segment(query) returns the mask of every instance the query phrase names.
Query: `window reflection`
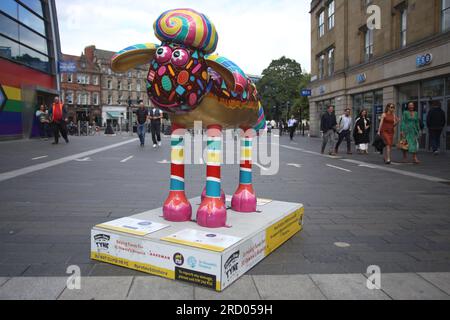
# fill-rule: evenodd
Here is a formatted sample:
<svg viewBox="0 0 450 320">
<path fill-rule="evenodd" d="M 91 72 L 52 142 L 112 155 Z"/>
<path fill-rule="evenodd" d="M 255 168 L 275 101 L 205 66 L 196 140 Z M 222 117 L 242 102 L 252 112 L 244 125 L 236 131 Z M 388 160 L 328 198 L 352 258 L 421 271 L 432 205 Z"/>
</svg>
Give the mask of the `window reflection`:
<svg viewBox="0 0 450 320">
<path fill-rule="evenodd" d="M 29 46 L 43 53 L 48 54 L 47 44 L 47 40 L 44 38 L 22 26 L 20 26 L 20 42 Z"/>
<path fill-rule="evenodd" d="M 34 30 L 45 36 L 46 35 L 45 30 L 45 25 L 44 20 L 38 17 L 29 11 L 25 8 L 21 6 L 19 6 L 19 21 Z"/>
<path fill-rule="evenodd" d="M 13 0 L 1 0 L 0 3 L 0 10 L 6 13 L 12 17 L 17 19 L 18 13 L 18 4 Z"/>
<path fill-rule="evenodd" d="M 19 38 L 19 34 L 18 23 L 15 22 L 6 16 L 0 13 L 0 32 L 5 35 L 13 39 L 18 40 Z"/>
<path fill-rule="evenodd" d="M 42 2 L 39 0 L 20 0 L 20 2 L 24 4 L 36 13 L 42 17 L 43 17 L 43 13 Z"/>
<path fill-rule="evenodd" d="M 20 57 L 17 58 L 17 60 L 22 62 L 33 67 L 44 71 L 49 72 L 49 59 L 48 57 L 38 53 L 35 51 L 23 46 L 20 46 Z"/>
<path fill-rule="evenodd" d="M 15 59 L 18 55 L 19 57 L 19 44 L 6 38 L 2 36 L 0 36 L 0 56 L 1 56 L 8 59 Z"/>
</svg>

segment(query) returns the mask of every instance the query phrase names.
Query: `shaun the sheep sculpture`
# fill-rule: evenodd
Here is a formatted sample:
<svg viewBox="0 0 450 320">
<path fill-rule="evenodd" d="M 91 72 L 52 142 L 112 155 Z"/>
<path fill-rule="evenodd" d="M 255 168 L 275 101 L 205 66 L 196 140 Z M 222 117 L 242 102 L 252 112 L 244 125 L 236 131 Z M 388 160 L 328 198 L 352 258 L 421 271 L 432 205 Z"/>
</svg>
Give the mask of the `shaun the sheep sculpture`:
<svg viewBox="0 0 450 320">
<path fill-rule="evenodd" d="M 232 209 L 238 212 L 255 212 L 257 200 L 252 185 L 252 133 L 265 127 L 265 119 L 263 109 L 258 99 L 256 87 L 239 67 L 229 60 L 219 55 L 212 55 L 218 43 L 218 35 L 214 25 L 206 16 L 191 9 L 177 9 L 164 12 L 154 24 L 155 33 L 162 44 L 140 44 L 129 47 L 119 52 L 113 57 L 111 62 L 113 71 L 122 73 L 137 66 L 150 63 L 147 85 L 147 90 L 152 103 L 169 114 L 172 125 L 172 140 L 170 194 L 163 207 L 163 215 L 166 220 L 174 222 L 190 221 L 192 217 L 192 207 L 185 195 L 184 164 L 184 136 L 186 129 L 194 128 L 194 122 L 201 121 L 204 129 L 208 130 L 208 147 L 206 192 L 202 198 L 202 202 L 197 213 L 197 223 L 201 226 L 211 228 L 225 227 L 227 218 L 224 193 L 221 188 L 221 163 L 222 129 L 241 128 L 244 133 L 241 139 L 241 157 L 240 184 L 232 199 Z"/>
</svg>

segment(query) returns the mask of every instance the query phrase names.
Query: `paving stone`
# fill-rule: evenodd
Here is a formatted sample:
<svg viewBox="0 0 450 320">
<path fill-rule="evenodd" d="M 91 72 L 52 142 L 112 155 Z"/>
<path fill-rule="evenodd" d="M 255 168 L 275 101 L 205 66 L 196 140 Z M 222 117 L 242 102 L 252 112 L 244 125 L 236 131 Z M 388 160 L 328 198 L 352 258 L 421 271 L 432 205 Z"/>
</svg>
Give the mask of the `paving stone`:
<svg viewBox="0 0 450 320">
<path fill-rule="evenodd" d="M 383 273 L 381 277 L 381 289 L 392 298 L 396 300 L 449 300 L 450 296 L 415 273 L 393 274 L 385 274 Z"/>
<path fill-rule="evenodd" d="M 66 286 L 66 278 L 58 277 L 16 277 L 11 279 L 2 286 L 0 288 L 0 300 L 55 300 L 59 296 Z"/>
<path fill-rule="evenodd" d="M 219 293 L 212 290 L 196 286 L 194 288 L 194 299 L 197 300 L 260 300 L 261 298 L 254 283 L 254 281 L 251 276 L 245 275 L 229 286 L 223 291 Z"/>
<path fill-rule="evenodd" d="M 186 284 L 182 282 L 151 276 L 146 277 L 135 277 L 127 299 L 132 300 L 193 300 L 194 296 L 194 286 L 190 284 Z"/>
<path fill-rule="evenodd" d="M 27 264 L 16 264 L 4 263 L 0 263 L 0 277 L 13 277 L 22 275 L 29 267 L 31 265 Z"/>
<path fill-rule="evenodd" d="M 0 277 L 0 287 L 7 282 L 10 278 L 8 277 Z"/>
<path fill-rule="evenodd" d="M 67 277 L 71 276 L 67 272 L 69 266 L 75 266 L 71 264 L 38 264 L 36 265 L 31 265 L 21 276 L 28 277 L 46 277 L 50 276 L 57 277 Z M 92 270 L 95 264 L 94 263 L 90 264 L 82 264 L 74 265 L 80 268 L 81 276 L 88 276 Z"/>
<path fill-rule="evenodd" d="M 420 276 L 434 285 L 443 291 L 447 294 L 450 295 L 450 273 L 419 273 L 419 277 Z"/>
<path fill-rule="evenodd" d="M 89 275 L 89 276 L 96 277 L 100 277 L 123 276 L 142 276 L 146 274 L 141 272 L 140 272 L 130 269 L 118 266 L 108 264 L 99 262 L 95 262 L 95 264 L 92 270 Z"/>
<path fill-rule="evenodd" d="M 263 300 L 322 300 L 326 298 L 312 281 L 310 277 L 306 275 L 269 276 L 258 276 L 254 275 L 253 278 L 260 295 Z"/>
<path fill-rule="evenodd" d="M 311 278 L 320 289 L 327 299 L 336 300 L 386 300 L 390 298 L 380 290 L 369 290 L 367 287 L 367 278 L 360 274 L 339 274 L 337 275 L 311 275 Z"/>
<path fill-rule="evenodd" d="M 134 277 L 120 276 L 122 277 L 81 277 L 81 290 L 70 290 L 66 288 L 59 298 L 59 300 L 122 300 L 126 299 L 128 293 Z"/>
</svg>

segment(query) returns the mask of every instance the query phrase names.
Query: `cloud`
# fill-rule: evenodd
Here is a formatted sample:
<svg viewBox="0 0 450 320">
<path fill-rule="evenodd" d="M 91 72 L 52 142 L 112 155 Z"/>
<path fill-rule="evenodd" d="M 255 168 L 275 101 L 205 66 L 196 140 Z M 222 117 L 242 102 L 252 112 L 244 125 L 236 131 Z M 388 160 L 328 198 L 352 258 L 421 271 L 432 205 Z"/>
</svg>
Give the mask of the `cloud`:
<svg viewBox="0 0 450 320">
<path fill-rule="evenodd" d="M 95 45 L 101 49 L 116 51 L 133 44 L 148 42 L 159 43 L 153 32 L 153 23 L 162 12 L 175 8 L 192 8 L 207 15 L 215 24 L 219 34 L 219 43 L 217 51 L 242 67 L 244 71 L 253 74 L 261 74 L 269 65 L 272 60 L 285 56 L 297 60 L 306 71 L 310 71 L 310 21 L 309 10 L 310 0 L 224 0 L 220 2 L 205 0 L 189 1 L 171 0 L 161 1 L 139 0 L 126 1 L 112 0 L 56 0 L 63 53 L 79 55 L 87 45 Z"/>
</svg>

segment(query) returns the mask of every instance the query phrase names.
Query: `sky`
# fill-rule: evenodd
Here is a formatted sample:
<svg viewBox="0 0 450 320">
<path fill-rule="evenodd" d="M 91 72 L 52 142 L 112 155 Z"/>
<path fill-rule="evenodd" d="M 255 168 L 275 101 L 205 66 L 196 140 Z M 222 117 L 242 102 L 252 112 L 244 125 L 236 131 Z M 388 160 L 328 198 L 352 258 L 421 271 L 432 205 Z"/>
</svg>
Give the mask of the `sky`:
<svg viewBox="0 0 450 320">
<path fill-rule="evenodd" d="M 285 56 L 295 60 L 301 64 L 304 71 L 310 72 L 310 0 L 192 0 L 188 1 L 172 0 L 56 0 L 62 48 L 64 54 L 80 55 L 85 46 L 94 45 L 99 49 L 118 51 L 128 46 L 140 43 L 160 43 L 153 31 L 153 23 L 164 11 L 180 8 L 191 8 L 208 16 L 215 25 L 219 35 L 219 42 L 216 52 L 236 63 L 248 74 L 261 75 L 264 69 L 270 65 L 271 61 Z"/>
</svg>

